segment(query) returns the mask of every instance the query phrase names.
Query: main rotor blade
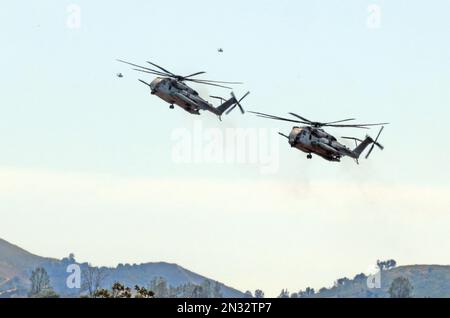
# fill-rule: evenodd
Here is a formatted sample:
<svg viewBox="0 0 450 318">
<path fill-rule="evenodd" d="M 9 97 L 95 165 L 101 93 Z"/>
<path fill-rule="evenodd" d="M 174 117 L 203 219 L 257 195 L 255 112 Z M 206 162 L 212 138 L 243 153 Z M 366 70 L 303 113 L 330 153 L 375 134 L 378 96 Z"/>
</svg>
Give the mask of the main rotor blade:
<svg viewBox="0 0 450 318">
<path fill-rule="evenodd" d="M 285 121 L 295 123 L 307 124 L 307 125 L 311 124 L 309 122 L 299 121 L 291 119 L 275 116 L 267 114 L 257 112 L 249 111 L 249 113 L 251 113 L 255 114 L 259 117 L 276 120 Z"/>
<path fill-rule="evenodd" d="M 375 123 L 371 124 L 355 124 L 355 126 L 380 126 L 387 125 L 390 123 Z"/>
<path fill-rule="evenodd" d="M 207 73 L 203 71 L 199 72 L 197 72 L 187 76 L 184 76 L 184 78 L 187 78 L 202 74 L 203 74 Z"/>
<path fill-rule="evenodd" d="M 222 81 L 218 81 L 203 79 L 196 79 L 197 81 L 213 83 L 226 84 L 244 84 L 241 82 L 232 82 Z"/>
<path fill-rule="evenodd" d="M 347 119 L 336 121 L 324 123 L 327 124 L 334 124 L 343 122 L 352 121 L 356 119 L 354 118 L 351 118 Z"/>
<path fill-rule="evenodd" d="M 365 129 L 369 129 L 369 128 L 364 126 L 358 125 L 335 125 L 331 124 L 331 125 L 324 124 L 320 126 L 324 127 L 323 126 L 329 127 L 342 128 L 354 128 Z"/>
<path fill-rule="evenodd" d="M 176 75 L 160 66 L 156 64 L 149 61 L 146 62 L 156 67 L 169 74 L 173 76 L 177 76 Z"/>
<path fill-rule="evenodd" d="M 216 84 L 205 82 L 200 82 L 194 79 L 185 79 L 186 81 L 190 81 L 195 83 L 207 85 L 219 87 L 229 89 L 233 89 L 230 87 L 224 86 Z"/>
<path fill-rule="evenodd" d="M 250 111 L 250 113 L 254 113 L 255 114 L 259 117 L 266 118 L 270 119 L 283 120 L 291 122 L 301 122 L 296 120 L 281 117 L 268 114 L 256 112 Z"/>
<path fill-rule="evenodd" d="M 302 120 L 307 122 L 312 123 L 312 121 L 310 121 L 310 120 L 303 117 L 297 114 L 290 112 L 289 114 Z"/>
<path fill-rule="evenodd" d="M 377 123 L 375 124 L 352 124 L 346 125 L 344 124 L 340 125 L 328 124 L 323 124 L 323 126 L 334 127 L 343 128 L 347 127 L 352 128 L 358 128 L 369 129 L 369 127 L 373 126 L 377 126 L 389 124 L 390 123 Z"/>
<path fill-rule="evenodd" d="M 171 75 L 167 75 L 162 73 L 157 72 L 153 72 L 145 70 L 138 69 L 134 68 L 133 70 L 141 72 L 155 75 L 160 76 L 167 77 Z"/>
<path fill-rule="evenodd" d="M 151 87 L 150 84 L 140 79 L 138 79 L 138 80 L 149 87 Z"/>
<path fill-rule="evenodd" d="M 161 72 L 155 70 L 142 66 L 132 63 L 128 62 L 123 60 L 117 59 L 117 61 L 130 65 L 136 67 L 150 71 L 157 73 L 162 73 L 160 74 L 166 76 L 168 75 Z"/>
</svg>

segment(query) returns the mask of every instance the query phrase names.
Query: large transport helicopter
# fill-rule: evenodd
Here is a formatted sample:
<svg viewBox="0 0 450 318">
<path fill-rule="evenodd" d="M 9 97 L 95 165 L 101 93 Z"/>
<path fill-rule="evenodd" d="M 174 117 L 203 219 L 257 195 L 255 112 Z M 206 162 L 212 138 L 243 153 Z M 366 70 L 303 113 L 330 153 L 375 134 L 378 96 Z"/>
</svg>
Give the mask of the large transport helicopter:
<svg viewBox="0 0 450 318">
<path fill-rule="evenodd" d="M 369 145 L 372 145 L 366 156 L 366 160 L 370 155 L 375 146 L 382 150 L 385 148 L 377 141 L 384 128 L 388 123 L 366 124 L 343 124 L 341 123 L 356 120 L 353 118 L 324 123 L 311 121 L 302 116 L 292 113 L 288 113 L 298 119 L 293 119 L 275 116 L 258 112 L 249 112 L 255 114 L 260 117 L 265 118 L 302 124 L 307 125 L 301 127 L 297 126 L 293 127 L 289 135 L 286 135 L 280 132 L 280 135 L 288 139 L 289 144 L 293 147 L 307 153 L 307 158 L 312 160 L 312 154 L 315 154 L 329 161 L 339 162 L 342 157 L 347 156 L 353 158 L 358 163 L 360 156 Z M 351 149 L 337 141 L 336 137 L 326 132 L 322 127 L 354 128 L 367 129 L 372 126 L 381 126 L 382 126 L 376 138 L 374 139 L 367 135 L 364 140 L 353 137 L 342 137 L 340 138 L 354 140 L 356 144 L 355 148 Z"/>
<path fill-rule="evenodd" d="M 203 74 L 206 72 L 198 72 L 185 76 L 176 75 L 164 68 L 154 63 L 146 61 L 151 65 L 159 69 L 158 70 L 138 65 L 122 60 L 118 61 L 135 67 L 134 70 L 145 73 L 152 74 L 157 76 L 152 82 L 148 83 L 140 79 L 138 80 L 150 88 L 152 94 L 157 96 L 169 103 L 172 110 L 175 104 L 191 114 L 200 115 L 200 110 L 208 111 L 220 117 L 224 113 L 229 114 L 237 105 L 244 115 L 244 110 L 241 104 L 242 100 L 249 95 L 248 91 L 243 97 L 238 100 L 233 92 L 231 92 L 231 98 L 227 100 L 221 97 L 211 96 L 213 98 L 219 99 L 223 102 L 216 107 L 200 96 L 197 91 L 188 86 L 185 82 L 190 82 L 230 89 L 232 88 L 220 84 L 243 84 L 239 82 L 230 82 L 216 81 L 201 79 L 195 79 L 191 77 Z"/>
</svg>

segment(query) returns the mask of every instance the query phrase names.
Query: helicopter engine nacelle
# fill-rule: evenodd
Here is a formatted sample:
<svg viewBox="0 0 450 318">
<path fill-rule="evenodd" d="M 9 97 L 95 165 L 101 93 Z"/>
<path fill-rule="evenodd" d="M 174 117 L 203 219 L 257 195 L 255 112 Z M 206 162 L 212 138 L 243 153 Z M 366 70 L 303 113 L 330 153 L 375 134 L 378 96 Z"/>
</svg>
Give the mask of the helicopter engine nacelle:
<svg viewBox="0 0 450 318">
<path fill-rule="evenodd" d="M 319 129 L 315 129 L 313 134 L 317 137 L 319 138 L 323 138 L 327 139 L 329 138 L 329 134 L 324 131 Z"/>
</svg>

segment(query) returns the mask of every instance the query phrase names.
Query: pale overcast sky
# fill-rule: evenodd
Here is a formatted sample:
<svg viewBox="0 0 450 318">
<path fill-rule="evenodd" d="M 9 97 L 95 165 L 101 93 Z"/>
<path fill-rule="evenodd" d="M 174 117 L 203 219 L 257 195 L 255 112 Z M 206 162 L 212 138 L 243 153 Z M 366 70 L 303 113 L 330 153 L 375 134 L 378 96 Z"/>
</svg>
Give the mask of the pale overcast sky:
<svg viewBox="0 0 450 318">
<path fill-rule="evenodd" d="M 3 4 L 0 13 L 1 58 L 0 135 L 0 237 L 38 254 L 61 258 L 74 251 L 78 260 L 100 265 L 157 261 L 173 262 L 242 290 L 264 289 L 269 296 L 276 296 L 283 287 L 295 292 L 308 286 L 318 288 L 331 285 L 335 279 L 365 271 L 378 259 L 394 258 L 401 264 L 426 263 L 449 264 L 450 233 L 450 141 L 447 128 L 450 115 L 450 41 L 450 2 L 417 0 L 365 1 L 130 1 L 113 4 L 109 1 L 71 1 L 38 1 L 16 1 Z M 197 118 L 177 108 L 171 111 L 166 103 L 151 94 L 136 79 L 153 79 L 115 61 L 118 57 L 142 64 L 149 59 L 179 74 L 207 71 L 205 78 L 246 82 L 234 90 L 239 95 L 251 91 L 243 107 L 284 116 L 289 110 L 323 122 L 356 116 L 362 122 L 390 121 L 380 139 L 386 150 L 375 149 L 369 160 L 362 160 L 359 166 L 346 157 L 342 163 L 330 163 L 316 157 L 306 161 L 306 155 L 293 149 L 275 131 L 290 132 L 290 123 L 272 122 L 235 111 L 221 122 L 208 112 Z M 173 156 L 178 143 L 174 138 L 180 131 L 204 148 L 207 128 L 216 128 L 223 136 L 239 127 L 250 128 L 260 133 L 255 146 L 262 152 L 255 161 L 219 163 L 202 156 L 197 162 L 178 163 Z M 363 137 L 366 131 L 329 129 L 333 134 Z M 216 94 L 229 95 L 227 91 L 212 87 L 197 87 L 202 95 Z M 76 8 L 81 9 L 79 28 L 69 14 Z M 275 170 L 264 173 L 266 159 Z M 234 147 L 226 144 L 224 156 Z"/>
</svg>

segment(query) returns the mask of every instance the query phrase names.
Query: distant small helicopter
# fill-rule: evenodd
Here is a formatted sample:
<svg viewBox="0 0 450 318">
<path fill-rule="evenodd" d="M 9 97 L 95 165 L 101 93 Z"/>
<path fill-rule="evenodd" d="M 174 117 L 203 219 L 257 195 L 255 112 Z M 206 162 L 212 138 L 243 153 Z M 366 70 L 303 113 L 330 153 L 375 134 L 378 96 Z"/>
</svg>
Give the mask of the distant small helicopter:
<svg viewBox="0 0 450 318">
<path fill-rule="evenodd" d="M 223 53 L 225 51 L 221 48 L 219 48 L 218 51 L 219 53 Z"/>
<path fill-rule="evenodd" d="M 247 92 L 243 97 L 238 100 L 232 91 L 231 98 L 227 100 L 221 97 L 215 96 L 210 97 L 222 100 L 222 104 L 216 107 L 198 95 L 198 92 L 188 86 L 185 82 L 189 81 L 195 83 L 231 89 L 231 87 L 224 86 L 219 84 L 243 84 L 238 82 L 226 82 L 201 79 L 192 79 L 191 77 L 206 73 L 204 72 L 198 72 L 185 76 L 176 75 L 160 66 L 149 61 L 146 62 L 160 70 L 156 70 L 121 60 L 117 61 L 128 64 L 135 67 L 134 70 L 159 76 L 149 83 L 139 79 L 139 81 L 146 85 L 151 89 L 151 93 L 159 97 L 170 104 L 172 110 L 176 104 L 191 114 L 200 115 L 200 110 L 208 111 L 216 115 L 221 119 L 223 113 L 229 114 L 238 105 L 243 115 L 245 112 L 240 102 L 251 93 Z"/>
<path fill-rule="evenodd" d="M 123 78 L 123 74 L 122 73 L 118 73 L 115 75 L 119 78 Z"/>
<path fill-rule="evenodd" d="M 288 113 L 300 120 L 280 117 L 262 113 L 248 111 L 255 114 L 259 117 L 302 124 L 308 125 L 307 126 L 297 127 L 293 127 L 289 136 L 282 133 L 280 135 L 288 139 L 290 145 L 308 154 L 306 158 L 311 159 L 313 153 L 329 161 L 340 162 L 341 157 L 347 156 L 353 158 L 358 163 L 359 158 L 363 151 L 370 145 L 372 146 L 366 156 L 366 160 L 369 157 L 375 145 L 382 150 L 385 148 L 377 141 L 385 126 L 382 126 L 375 140 L 368 136 L 363 140 L 352 137 L 342 137 L 340 138 L 354 140 L 356 144 L 356 148 L 352 150 L 339 142 L 334 136 L 324 131 L 321 127 L 334 127 L 343 128 L 347 127 L 354 128 L 369 129 L 370 126 L 375 126 L 386 125 L 389 123 L 365 124 L 341 124 L 341 123 L 356 120 L 353 118 L 324 123 L 311 121 L 301 116 L 294 113 Z"/>
</svg>

